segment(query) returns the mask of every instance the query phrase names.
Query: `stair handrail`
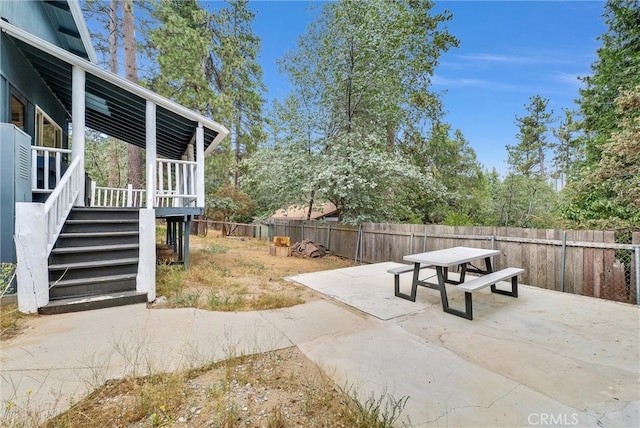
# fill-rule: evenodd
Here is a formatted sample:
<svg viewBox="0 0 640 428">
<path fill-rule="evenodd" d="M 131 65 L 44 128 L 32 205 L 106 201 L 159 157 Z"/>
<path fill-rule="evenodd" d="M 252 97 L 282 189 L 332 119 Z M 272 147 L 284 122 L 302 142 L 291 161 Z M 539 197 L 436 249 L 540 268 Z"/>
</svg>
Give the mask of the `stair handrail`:
<svg viewBox="0 0 640 428">
<path fill-rule="evenodd" d="M 44 204 L 44 210 L 46 226 L 47 240 L 47 256 L 50 254 L 78 195 L 80 190 L 80 184 L 84 178 L 82 175 L 82 170 L 78 167 L 82 160 L 79 158 L 75 158 L 57 185 Z"/>
<path fill-rule="evenodd" d="M 31 174 L 32 192 L 51 192 L 49 178 L 49 170 L 53 163 L 55 174 L 55 183 L 59 182 L 61 178 L 62 164 L 62 155 L 71 155 L 72 151 L 69 149 L 64 149 L 41 146 L 35 146 L 31 146 L 32 167 Z M 43 160 L 43 184 L 41 188 L 38 185 L 37 171 L 38 172 L 37 162 L 38 156 L 41 156 Z"/>
</svg>

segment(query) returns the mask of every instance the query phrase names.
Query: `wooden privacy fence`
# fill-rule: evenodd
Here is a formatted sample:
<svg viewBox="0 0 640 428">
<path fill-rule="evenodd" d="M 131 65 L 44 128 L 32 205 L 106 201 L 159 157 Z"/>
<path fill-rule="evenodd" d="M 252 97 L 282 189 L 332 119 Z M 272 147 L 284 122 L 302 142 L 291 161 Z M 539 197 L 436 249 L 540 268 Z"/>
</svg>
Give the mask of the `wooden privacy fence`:
<svg viewBox="0 0 640 428">
<path fill-rule="evenodd" d="M 542 288 L 640 305 L 640 232 L 633 232 L 630 244 L 616 243 L 615 231 L 560 230 L 495 227 L 478 227 L 396 224 L 377 224 L 369 223 L 358 226 L 350 226 L 308 221 L 280 221 L 266 225 L 237 225 L 235 231 L 237 236 L 249 236 L 269 240 L 274 236 L 289 236 L 292 243 L 308 239 L 323 245 L 333 254 L 365 263 L 373 263 L 389 261 L 403 262 L 403 255 L 459 246 L 477 247 L 500 250 L 502 254 L 493 258 L 494 268 L 519 267 L 525 269 L 520 282 Z"/>
</svg>

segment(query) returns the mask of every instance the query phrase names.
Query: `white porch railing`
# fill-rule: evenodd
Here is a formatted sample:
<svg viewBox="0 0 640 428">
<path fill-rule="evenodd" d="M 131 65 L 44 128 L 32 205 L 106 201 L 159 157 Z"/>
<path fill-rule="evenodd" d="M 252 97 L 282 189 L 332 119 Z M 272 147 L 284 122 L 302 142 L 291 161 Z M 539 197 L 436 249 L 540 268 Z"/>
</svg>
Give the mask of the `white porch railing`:
<svg viewBox="0 0 640 428">
<path fill-rule="evenodd" d="M 47 255 L 49 255 L 58 237 L 66 219 L 79 193 L 80 185 L 84 179 L 81 168 L 78 167 L 82 159 L 76 158 L 71 164 L 53 191 L 48 198 L 44 205 L 44 212 L 46 225 L 47 245 Z"/>
<path fill-rule="evenodd" d="M 91 183 L 91 199 L 90 206 L 95 207 L 145 207 L 146 203 L 145 195 L 147 191 L 144 189 L 134 189 L 130 183 L 126 188 L 118 188 L 97 186 L 97 182 L 93 181 Z"/>
<path fill-rule="evenodd" d="M 155 205 L 158 207 L 195 207 L 197 198 L 196 185 L 196 176 L 195 174 L 197 162 L 193 161 L 157 159 L 156 164 L 157 177 L 156 184 L 156 192 Z"/>
<path fill-rule="evenodd" d="M 67 155 L 71 156 L 71 150 L 45 147 L 39 146 L 31 146 L 32 166 L 31 171 L 31 182 L 32 192 L 47 193 L 51 193 L 56 184 L 59 183 L 62 176 L 62 159 L 63 155 Z M 43 159 L 43 181 L 39 186 L 37 177 L 38 167 L 38 157 Z M 50 173 L 52 166 L 55 173 L 55 182 L 50 183 Z"/>
<path fill-rule="evenodd" d="M 193 161 L 158 159 L 155 164 L 157 173 L 156 180 L 155 207 L 196 207 L 197 196 L 196 177 L 195 171 L 197 163 Z M 100 207 L 146 207 L 146 189 L 134 189 L 131 184 L 125 188 L 103 187 L 92 181 L 91 186 L 91 206 Z"/>
</svg>

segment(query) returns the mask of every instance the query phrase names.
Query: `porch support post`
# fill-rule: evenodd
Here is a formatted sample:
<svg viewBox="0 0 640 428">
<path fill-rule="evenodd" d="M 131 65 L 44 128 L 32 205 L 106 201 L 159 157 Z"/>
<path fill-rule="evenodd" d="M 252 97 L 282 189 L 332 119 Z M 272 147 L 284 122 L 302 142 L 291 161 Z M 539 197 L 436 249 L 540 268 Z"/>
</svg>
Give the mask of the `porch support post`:
<svg viewBox="0 0 640 428">
<path fill-rule="evenodd" d="M 136 279 L 136 291 L 140 293 L 147 293 L 147 298 L 148 302 L 153 302 L 156 298 L 156 258 L 155 229 L 155 209 L 143 208 L 139 212 L 139 254 L 138 271 Z"/>
<path fill-rule="evenodd" d="M 15 234 L 14 238 L 17 257 L 16 274 L 18 286 L 17 291 L 18 308 L 21 313 L 36 313 L 39 307 L 43 307 L 49 303 L 49 287 L 47 255 L 47 242 L 46 219 L 43 203 L 17 202 L 15 206 Z"/>
<path fill-rule="evenodd" d="M 85 147 L 85 96 L 86 76 L 84 70 L 74 65 L 72 72 L 72 159 L 80 158 L 81 160 L 78 166 L 80 170 L 80 176 L 84 178 L 79 182 L 79 191 L 74 206 L 85 206 L 85 165 L 84 161 Z"/>
<path fill-rule="evenodd" d="M 196 132 L 196 159 L 197 163 L 196 170 L 196 181 L 197 207 L 205 208 L 205 170 L 204 137 L 204 131 L 202 123 L 199 123 Z"/>
<path fill-rule="evenodd" d="M 136 292 L 147 293 L 147 299 L 150 303 L 156 299 L 156 278 L 155 274 L 156 258 L 155 235 L 155 208 L 154 210 L 156 187 L 156 151 L 157 147 L 156 134 L 156 104 L 150 101 L 146 101 L 146 206 L 139 211 L 139 255 L 138 272 L 136 280 Z"/>
<path fill-rule="evenodd" d="M 154 208 L 156 188 L 156 152 L 157 148 L 156 133 L 156 104 L 148 100 L 146 103 L 146 208 Z"/>
</svg>

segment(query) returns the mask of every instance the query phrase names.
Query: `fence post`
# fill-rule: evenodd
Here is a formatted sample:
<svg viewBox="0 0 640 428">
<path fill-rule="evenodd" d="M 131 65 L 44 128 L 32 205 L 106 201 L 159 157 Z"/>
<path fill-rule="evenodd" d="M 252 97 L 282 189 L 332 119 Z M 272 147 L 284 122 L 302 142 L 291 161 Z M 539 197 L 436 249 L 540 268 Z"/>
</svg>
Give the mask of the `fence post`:
<svg viewBox="0 0 640 428">
<path fill-rule="evenodd" d="M 564 293 L 565 287 L 565 278 L 566 256 L 566 231 L 562 231 L 562 245 L 561 256 L 560 287 L 560 291 Z"/>
<path fill-rule="evenodd" d="M 328 224 L 328 235 L 327 250 L 331 251 L 331 224 Z"/>
<path fill-rule="evenodd" d="M 361 225 L 360 244 L 360 264 L 363 264 L 364 250 L 364 230 Z"/>
<path fill-rule="evenodd" d="M 491 250 L 495 250 L 495 235 L 492 235 L 491 238 L 490 243 L 491 241 Z M 493 267 L 494 270 L 495 268 L 494 256 L 491 256 L 491 263 Z"/>
<path fill-rule="evenodd" d="M 427 250 L 427 227 L 425 224 L 424 231 L 424 235 L 423 248 L 423 252 L 426 252 Z"/>
<path fill-rule="evenodd" d="M 414 232 L 411 232 L 410 239 L 410 254 L 413 254 L 414 252 Z"/>
<path fill-rule="evenodd" d="M 305 240 L 304 227 L 305 226 L 303 222 L 301 225 L 301 241 L 304 241 Z"/>
<path fill-rule="evenodd" d="M 636 297 L 636 305 L 640 305 L 640 246 L 636 246 L 635 248 L 634 246 L 635 260 L 635 277 Z"/>
<path fill-rule="evenodd" d="M 356 238 L 356 247 L 355 251 L 354 262 L 357 262 L 358 260 L 358 256 L 360 253 L 360 246 L 362 230 L 362 224 L 358 225 L 358 230 Z"/>
</svg>

